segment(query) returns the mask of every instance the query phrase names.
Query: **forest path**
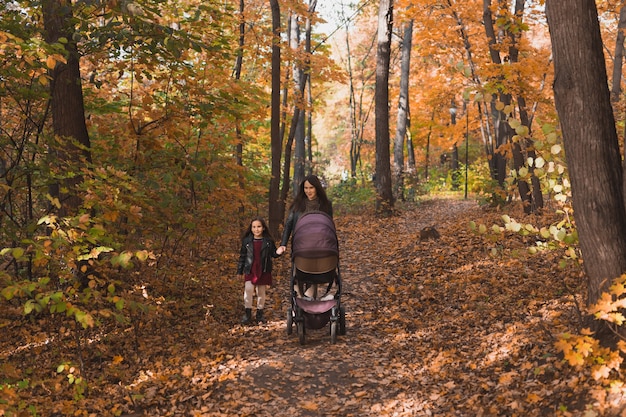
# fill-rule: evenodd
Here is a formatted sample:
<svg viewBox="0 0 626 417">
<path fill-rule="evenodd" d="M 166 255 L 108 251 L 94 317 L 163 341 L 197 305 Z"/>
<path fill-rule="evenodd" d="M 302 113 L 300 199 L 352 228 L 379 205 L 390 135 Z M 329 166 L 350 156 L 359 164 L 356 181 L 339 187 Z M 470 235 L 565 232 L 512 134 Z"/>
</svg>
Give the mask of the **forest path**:
<svg viewBox="0 0 626 417">
<path fill-rule="evenodd" d="M 584 274 L 574 263 L 559 269 L 563 251 L 555 250 L 528 255 L 535 238 L 510 232 L 476 234 L 467 226 L 472 220 L 488 229 L 503 222 L 500 210 L 479 208 L 475 201 L 450 198 L 404 204 L 392 218 L 377 218 L 371 214 L 338 214 L 335 219 L 340 246 L 340 263 L 347 332 L 331 345 L 328 325 L 320 330 L 307 330 L 306 343 L 301 345 L 296 334 L 286 335 L 286 314 L 289 303 L 288 277 L 291 265 L 287 256 L 275 260 L 275 283 L 268 295 L 266 324 L 240 326 L 242 283 L 233 273 L 233 258 L 240 242 L 233 237 L 234 250 L 223 240 L 210 243 L 215 251 L 190 262 L 171 263 L 165 276 L 145 277 L 150 286 L 144 288 L 154 310 L 134 320 L 133 326 L 111 325 L 70 333 L 59 316 L 34 320 L 23 316 L 18 304 L 3 311 L 0 344 L 0 381 L 17 381 L 0 392 L 0 416 L 7 401 L 25 412 L 13 415 L 109 417 L 158 417 L 181 416 L 206 417 L 300 417 L 545 416 L 587 416 L 587 404 L 598 403 L 603 392 L 589 373 L 570 368 L 555 347 L 558 333 L 570 332 L 580 325 L 577 305 L 583 305 Z M 507 206 L 507 215 L 544 226 L 559 222 L 558 215 L 537 217 L 523 215 L 521 207 Z M 67 372 L 77 372 L 82 360 L 86 385 L 69 384 Z M 419 240 L 420 229 L 434 225 L 441 235 L 439 239 Z M 58 367 L 62 358 L 72 358 L 73 367 Z M 37 413 L 26 412 L 26 405 Z"/>
<path fill-rule="evenodd" d="M 542 364 L 536 361 L 553 342 L 544 325 L 552 318 L 553 298 L 563 291 L 562 282 L 546 272 L 556 267 L 537 258 L 531 263 L 492 255 L 499 247 L 485 247 L 485 239 L 468 231 L 467 222 L 484 214 L 475 202 L 460 200 L 432 200 L 390 219 L 374 219 L 368 216 L 339 216 L 336 221 L 340 245 L 340 268 L 343 286 L 342 304 L 346 310 L 347 333 L 331 345 L 328 327 L 307 332 L 306 343 L 300 346 L 295 329 L 291 337 L 286 334 L 286 311 L 289 303 L 287 279 L 286 265 L 279 262 L 275 276 L 277 284 L 271 291 L 269 301 L 269 323 L 258 326 L 235 326 L 227 336 L 228 353 L 208 370 L 211 388 L 200 397 L 194 396 L 193 416 L 421 416 L 550 415 L 571 398 L 572 393 L 562 392 L 552 398 L 544 398 L 554 358 L 544 358 Z M 441 239 L 419 241 L 419 229 L 435 224 L 441 235 Z"/>
<path fill-rule="evenodd" d="M 422 338 L 407 334 L 404 325 L 408 320 L 397 320 L 398 315 L 407 317 L 413 314 L 402 310 L 417 307 L 414 300 L 393 300 L 388 293 L 395 284 L 393 269 L 387 264 L 397 264 L 404 247 L 419 247 L 419 229 L 436 224 L 439 229 L 459 214 L 477 207 L 474 202 L 455 200 L 429 205 L 399 217 L 375 221 L 367 217 L 336 218 L 337 232 L 340 242 L 340 269 L 343 287 L 342 304 L 346 310 L 347 335 L 338 337 L 337 344 L 330 344 L 329 326 L 316 330 L 307 329 L 306 344 L 300 345 L 295 329 L 292 336 L 286 336 L 286 313 L 277 318 L 276 310 L 268 325 L 253 327 L 236 327 L 232 336 L 245 338 L 241 351 L 232 352 L 240 361 L 240 374 L 234 379 L 221 385 L 216 393 L 221 412 L 231 415 L 276 416 L 379 416 L 393 410 L 394 415 L 427 409 L 428 399 L 418 392 L 407 392 L 407 379 L 415 380 L 414 373 L 423 367 L 424 357 L 417 357 L 418 350 L 414 345 Z M 277 280 L 281 283 L 273 291 L 273 297 L 279 297 L 280 311 L 286 311 L 289 303 L 287 279 Z M 393 292 L 408 294 L 409 288 L 399 288 Z M 414 328 L 420 327 L 418 316 Z"/>
</svg>

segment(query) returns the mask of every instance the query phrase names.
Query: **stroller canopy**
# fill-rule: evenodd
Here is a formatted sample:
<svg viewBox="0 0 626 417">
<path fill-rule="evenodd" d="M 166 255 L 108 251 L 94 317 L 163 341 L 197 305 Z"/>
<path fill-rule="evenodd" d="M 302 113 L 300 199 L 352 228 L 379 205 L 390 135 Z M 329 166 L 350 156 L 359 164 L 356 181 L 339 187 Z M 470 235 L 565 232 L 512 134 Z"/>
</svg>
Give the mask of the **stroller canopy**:
<svg viewBox="0 0 626 417">
<path fill-rule="evenodd" d="M 292 256 L 296 264 L 296 267 L 304 272 L 317 273 L 323 273 L 335 268 L 337 264 L 339 255 L 338 242 L 334 221 L 328 214 L 318 211 L 303 213 L 296 223 L 292 240 Z"/>
<path fill-rule="evenodd" d="M 334 222 L 330 216 L 323 212 L 316 211 L 302 214 L 298 220 L 295 227 L 292 242 L 292 254 L 294 257 L 299 256 L 310 258 L 319 258 L 334 255 L 338 255 L 338 241 Z"/>
</svg>

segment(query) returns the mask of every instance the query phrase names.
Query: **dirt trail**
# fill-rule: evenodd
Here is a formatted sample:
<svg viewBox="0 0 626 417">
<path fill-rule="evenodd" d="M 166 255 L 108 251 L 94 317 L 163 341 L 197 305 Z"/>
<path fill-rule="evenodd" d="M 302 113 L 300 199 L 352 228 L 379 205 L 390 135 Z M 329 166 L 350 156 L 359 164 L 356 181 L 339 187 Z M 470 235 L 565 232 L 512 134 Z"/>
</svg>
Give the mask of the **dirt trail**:
<svg viewBox="0 0 626 417">
<path fill-rule="evenodd" d="M 56 385 L 34 384 L 32 391 L 17 392 L 44 414 L 54 417 L 69 415 L 95 416 L 296 417 L 331 416 L 353 417 L 456 416 L 580 416 L 591 401 L 589 376 L 571 370 L 554 352 L 555 333 L 577 327 L 574 295 L 584 293 L 580 270 L 557 268 L 560 254 L 551 250 L 531 257 L 525 249 L 534 242 L 512 234 L 498 241 L 474 234 L 467 226 L 471 219 L 488 226 L 501 222 L 501 213 L 481 210 L 473 201 L 437 199 L 406 207 L 390 219 L 377 219 L 369 215 L 340 215 L 335 218 L 340 244 L 340 268 L 343 286 L 342 303 L 346 310 L 347 333 L 331 345 L 328 326 L 319 330 L 307 330 L 306 345 L 300 345 L 296 334 L 286 335 L 289 261 L 285 256 L 276 260 L 275 285 L 269 293 L 266 325 L 242 326 L 238 324 L 241 281 L 227 279 L 232 273 L 232 264 L 220 266 L 204 261 L 187 274 L 216 283 L 207 294 L 195 287 L 180 288 L 186 298 L 168 296 L 134 339 L 131 332 L 111 333 L 90 341 L 87 369 L 91 382 L 89 396 L 80 402 L 67 398 L 68 385 L 63 374 L 56 375 Z M 14 370 L 18 379 L 20 367 L 31 372 L 40 364 L 57 364 L 59 348 L 66 357 L 76 350 L 71 341 L 63 340 L 4 355 L 14 361 L 0 370 Z M 13 319 L 13 334 L 23 336 L 34 334 L 37 325 Z M 435 225 L 441 238 L 419 241 L 419 230 Z M 115 343 L 114 352 L 124 352 L 118 357 L 101 357 L 108 343 Z M 0 346 L 1 353 L 21 344 L 5 340 Z M 209 280 L 216 273 L 224 274 L 224 280 Z"/>
<path fill-rule="evenodd" d="M 488 415 L 488 405 L 478 407 L 475 414 L 458 407 L 485 389 L 471 383 L 461 388 L 459 372 L 471 372 L 464 362 L 472 362 L 478 358 L 459 358 L 463 351 L 471 357 L 475 346 L 460 346 L 472 337 L 464 334 L 460 339 L 458 332 L 481 334 L 481 323 L 464 323 L 460 300 L 446 296 L 445 285 L 439 282 L 432 288 L 424 289 L 424 274 L 441 275 L 438 271 L 422 266 L 455 255 L 446 250 L 447 242 L 464 234 L 467 227 L 457 223 L 468 219 L 468 211 L 478 211 L 475 202 L 442 200 L 424 205 L 402 215 L 372 224 L 369 218 L 350 218 L 351 225 L 344 223 L 341 217 L 336 219 L 341 255 L 340 267 L 344 291 L 342 302 L 346 309 L 347 334 L 331 346 L 328 328 L 308 332 L 305 346 L 301 346 L 295 333 L 288 338 L 285 331 L 285 318 L 274 315 L 268 324 L 260 327 L 236 327 L 231 331 L 236 339 L 245 334 L 244 342 L 231 352 L 232 358 L 223 368 L 224 378 L 210 395 L 212 405 L 199 405 L 200 415 L 277 416 L 382 416 L 479 415 L 481 410 Z M 438 241 L 418 242 L 419 229 L 435 224 L 442 236 Z M 274 298 L 283 296 L 282 311 L 287 309 L 287 290 L 279 286 L 271 293 Z"/>
<path fill-rule="evenodd" d="M 420 228 L 435 225 L 440 228 L 455 215 L 475 207 L 475 202 L 442 202 L 439 206 L 426 206 L 402 217 L 388 219 L 386 227 L 381 229 L 382 222 L 374 225 L 364 218 L 361 224 L 344 224 L 341 217 L 336 219 L 341 254 L 340 267 L 343 286 L 342 302 L 346 309 L 347 335 L 339 337 L 335 345 L 330 344 L 329 327 L 318 330 L 308 330 L 305 345 L 299 345 L 297 335 L 287 336 L 285 330 L 286 317 L 274 317 L 268 325 L 258 327 L 234 328 L 233 336 L 257 340 L 257 346 L 250 352 L 245 342 L 242 351 L 234 353 L 237 359 L 234 364 L 241 372 L 234 379 L 221 384 L 214 397 L 221 405 L 221 412 L 231 415 L 274 416 L 353 416 L 412 415 L 427 408 L 428 399 L 421 393 L 408 389 L 423 366 L 424 357 L 417 357 L 413 344 L 421 342 L 393 324 L 393 315 L 402 314 L 402 309 L 387 297 L 388 286 L 394 285 L 393 272 L 386 265 L 395 261 L 391 255 L 399 251 L 398 242 L 415 247 Z M 281 312 L 286 310 L 288 302 L 287 287 L 273 290 L 273 298 L 285 294 Z M 397 337 L 414 339 L 401 341 Z"/>
<path fill-rule="evenodd" d="M 337 216 L 336 221 L 340 245 L 340 267 L 343 285 L 342 303 L 346 310 L 347 333 L 331 345 L 328 327 L 307 331 L 306 345 L 300 345 L 296 334 L 286 335 L 286 312 L 289 301 L 286 278 L 288 261 L 278 262 L 276 270 L 277 284 L 269 293 L 269 323 L 258 326 L 233 326 L 218 339 L 223 354 L 185 368 L 180 383 L 158 391 L 170 400 L 144 411 L 143 415 L 244 416 L 267 417 L 357 416 L 532 416 L 555 415 L 556 410 L 577 400 L 562 380 L 557 387 L 552 380 L 559 361 L 551 354 L 553 341 L 549 330 L 558 316 L 562 322 L 573 318 L 571 297 L 563 292 L 563 272 L 555 272 L 555 261 L 537 257 L 530 260 L 521 256 L 525 246 L 504 248 L 500 243 L 491 243 L 467 230 L 468 221 L 486 215 L 473 201 L 433 199 L 390 219 L 374 219 L 370 216 Z M 440 239 L 419 241 L 419 229 L 435 225 L 441 235 Z"/>
</svg>

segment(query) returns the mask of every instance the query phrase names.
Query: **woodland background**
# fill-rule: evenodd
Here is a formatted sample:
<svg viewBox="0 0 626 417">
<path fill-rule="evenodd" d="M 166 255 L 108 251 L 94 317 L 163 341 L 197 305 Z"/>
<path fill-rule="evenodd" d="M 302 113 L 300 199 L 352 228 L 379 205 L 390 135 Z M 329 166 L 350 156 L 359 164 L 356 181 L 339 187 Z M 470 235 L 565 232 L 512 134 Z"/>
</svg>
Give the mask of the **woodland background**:
<svg viewBox="0 0 626 417">
<path fill-rule="evenodd" d="M 472 385 L 454 393 L 460 382 L 440 381 L 445 391 L 421 391 L 417 357 L 402 364 L 416 371 L 405 375 L 406 384 L 438 405 L 411 408 L 403 395 L 391 400 L 382 388 L 371 397 L 366 390 L 378 375 L 349 368 L 351 393 L 374 415 L 446 415 L 462 409 L 465 415 L 621 415 L 624 402 L 622 315 L 626 260 L 626 209 L 623 178 L 624 106 L 622 70 L 626 10 L 620 2 L 580 0 L 566 6 L 554 1 L 385 1 L 334 5 L 330 27 L 321 23 L 317 2 L 279 1 L 260 2 L 0 0 L 0 329 L 0 415 L 255 415 L 230 381 L 247 386 L 242 364 L 255 336 L 263 338 L 267 356 L 285 347 L 274 337 L 282 324 L 283 300 L 277 291 L 271 324 L 250 329 L 238 326 L 241 289 L 233 277 L 240 233 L 254 215 L 264 215 L 277 238 L 295 185 L 308 172 L 323 177 L 346 243 L 347 275 L 360 288 L 362 276 L 392 279 L 363 307 L 372 313 L 391 301 L 389 319 L 353 310 L 354 336 L 378 353 L 388 341 L 370 323 L 381 324 L 402 349 L 413 349 L 443 365 L 446 350 L 462 329 L 467 348 L 456 352 L 461 358 L 484 347 L 493 326 L 471 334 L 472 325 L 437 328 L 448 340 L 434 345 L 418 335 L 419 314 L 449 307 L 448 289 L 466 300 L 454 309 L 512 334 L 520 327 L 496 319 L 504 312 L 490 309 L 495 287 L 508 296 L 519 285 L 548 289 L 546 293 L 527 291 L 497 300 L 522 308 L 535 300 L 528 317 L 568 316 L 563 322 L 534 323 L 514 357 L 480 369 L 481 387 L 495 403 L 463 402 Z M 338 373 L 315 378 L 301 377 L 301 394 L 315 394 L 315 388 L 337 383 Z M 390 251 L 365 251 L 356 244 L 370 237 L 390 241 Z M 441 239 L 416 247 L 421 230 L 431 225 L 443 231 Z M 468 358 L 458 370 L 463 381 L 472 380 L 477 362 Z M 319 415 L 321 404 L 306 401 L 293 415 Z M 354 404 L 342 404 L 333 415 L 367 415 Z M 447 261 L 453 247 L 470 249 L 451 266 Z M 176 382 L 193 380 L 193 395 L 184 393 Z M 503 267 L 510 272 L 498 283 L 488 278 Z M 357 268 L 363 256 L 375 259 L 368 271 Z M 269 403 L 277 398 L 268 393 L 251 399 Z M 285 276 L 288 264 L 278 263 L 276 277 Z M 390 362 L 380 362 L 380 374 L 388 375 Z M 418 294 L 421 305 L 401 302 Z M 454 320 L 448 309 L 437 320 Z M 564 283 L 558 290 L 543 281 Z"/>
</svg>

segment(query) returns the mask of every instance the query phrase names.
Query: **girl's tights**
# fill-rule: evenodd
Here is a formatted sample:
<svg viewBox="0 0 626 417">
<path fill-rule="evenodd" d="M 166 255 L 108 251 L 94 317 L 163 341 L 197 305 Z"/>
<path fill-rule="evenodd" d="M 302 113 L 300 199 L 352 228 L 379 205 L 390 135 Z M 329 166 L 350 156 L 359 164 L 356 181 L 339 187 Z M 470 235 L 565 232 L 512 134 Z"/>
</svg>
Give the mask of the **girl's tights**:
<svg viewBox="0 0 626 417">
<path fill-rule="evenodd" d="M 244 308 L 252 308 L 253 298 L 256 291 L 257 301 L 257 309 L 263 309 L 265 304 L 266 296 L 266 285 L 255 285 L 250 281 L 246 281 L 244 289 Z"/>
</svg>

